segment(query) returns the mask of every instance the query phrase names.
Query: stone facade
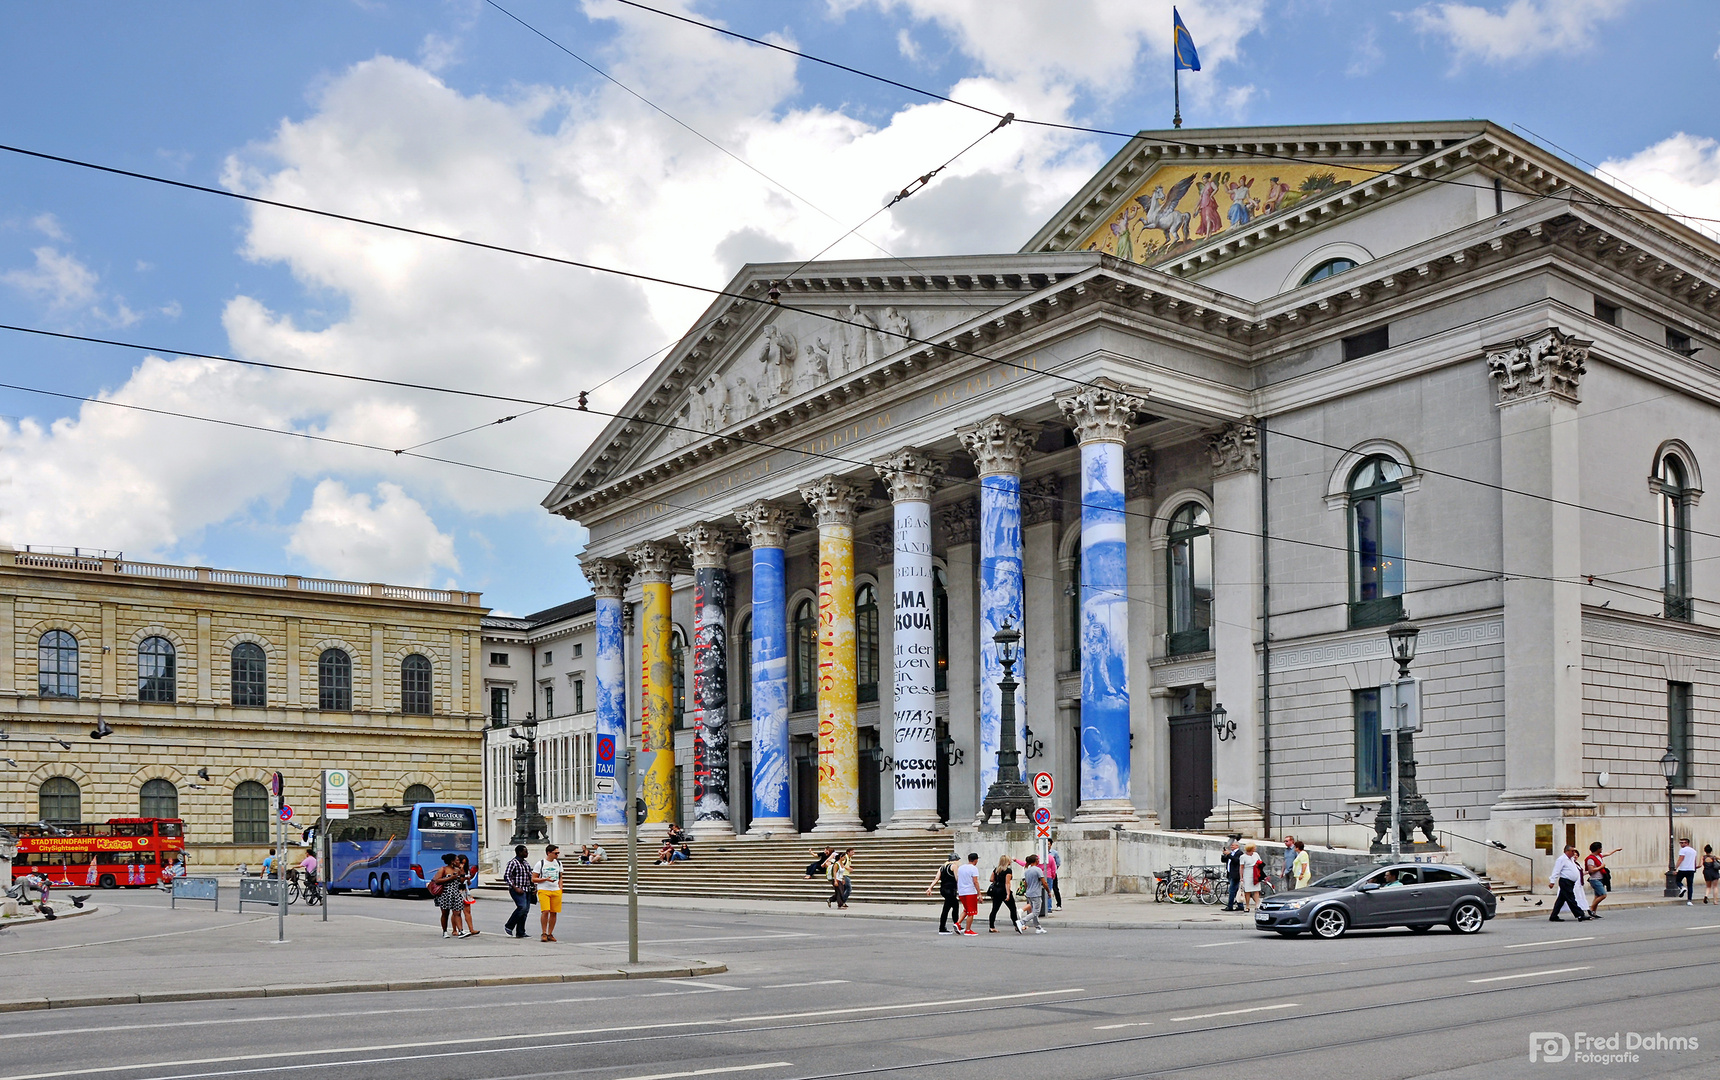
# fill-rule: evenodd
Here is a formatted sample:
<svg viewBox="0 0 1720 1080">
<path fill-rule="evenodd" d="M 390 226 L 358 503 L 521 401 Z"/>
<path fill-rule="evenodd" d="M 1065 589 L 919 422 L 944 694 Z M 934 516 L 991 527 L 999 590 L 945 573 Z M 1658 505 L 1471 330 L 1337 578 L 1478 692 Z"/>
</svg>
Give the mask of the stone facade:
<svg viewBox="0 0 1720 1080">
<path fill-rule="evenodd" d="M 139 815 L 141 785 L 159 778 L 174 784 L 194 867 L 257 863 L 267 847 L 236 839 L 234 791 L 244 781 L 266 782 L 279 770 L 298 823 L 308 825 L 318 812 L 321 768 L 344 767 L 351 775 L 355 806 L 398 804 L 412 785 L 424 785 L 439 801 L 479 803 L 483 714 L 476 654 L 480 647 L 478 594 L 130 562 L 118 558 L 7 550 L 0 548 L 0 639 L 10 643 L 0 654 L 0 725 L 9 735 L 5 754 L 19 764 L 6 775 L 0 811 L 4 821 L 39 821 L 41 786 L 56 776 L 77 783 L 81 821 Z M 155 637 L 171 642 L 174 666 L 171 701 L 141 700 L 140 647 Z M 263 705 L 234 705 L 234 649 L 245 643 L 263 650 L 265 679 Z M 350 664 L 350 707 L 324 711 L 319 696 L 319 658 L 330 648 L 345 652 Z M 75 676 L 58 684 L 42 672 L 43 639 L 59 630 L 76 640 Z M 403 663 L 413 655 L 429 660 L 430 712 L 404 711 Z M 99 742 L 89 738 L 100 720 L 114 732 Z"/>
</svg>

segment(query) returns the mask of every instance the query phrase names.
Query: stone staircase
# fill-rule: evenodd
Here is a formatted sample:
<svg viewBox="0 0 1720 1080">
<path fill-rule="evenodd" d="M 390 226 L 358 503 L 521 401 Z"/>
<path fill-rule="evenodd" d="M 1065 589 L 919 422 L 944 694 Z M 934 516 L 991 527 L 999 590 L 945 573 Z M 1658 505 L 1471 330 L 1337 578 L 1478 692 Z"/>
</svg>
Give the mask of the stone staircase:
<svg viewBox="0 0 1720 1080">
<path fill-rule="evenodd" d="M 829 894 L 827 879 L 805 880 L 805 868 L 813 859 L 812 849 L 824 846 L 812 839 L 714 840 L 708 838 L 692 842 L 692 859 L 662 867 L 654 865 L 656 845 L 640 843 L 639 892 L 645 896 L 707 897 L 772 900 L 825 900 Z M 926 833 L 903 837 L 875 835 L 842 840 L 839 846 L 855 848 L 852 864 L 853 902 L 940 902 L 936 893 L 928 897 L 924 890 L 952 849 L 949 835 Z M 564 889 L 573 894 L 625 894 L 627 882 L 626 843 L 604 843 L 610 861 L 596 865 L 580 865 L 576 859 L 564 859 Z"/>
</svg>

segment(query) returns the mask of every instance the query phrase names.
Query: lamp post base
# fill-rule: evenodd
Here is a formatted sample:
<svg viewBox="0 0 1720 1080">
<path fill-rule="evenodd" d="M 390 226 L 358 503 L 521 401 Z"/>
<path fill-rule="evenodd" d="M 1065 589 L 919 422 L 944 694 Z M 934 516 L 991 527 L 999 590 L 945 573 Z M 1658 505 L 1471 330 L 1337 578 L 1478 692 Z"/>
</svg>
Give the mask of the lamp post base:
<svg viewBox="0 0 1720 1080">
<path fill-rule="evenodd" d="M 1670 870 L 1665 873 L 1664 891 L 1662 895 L 1666 898 L 1676 898 L 1683 895 L 1683 890 L 1678 880 L 1676 871 Z"/>
</svg>

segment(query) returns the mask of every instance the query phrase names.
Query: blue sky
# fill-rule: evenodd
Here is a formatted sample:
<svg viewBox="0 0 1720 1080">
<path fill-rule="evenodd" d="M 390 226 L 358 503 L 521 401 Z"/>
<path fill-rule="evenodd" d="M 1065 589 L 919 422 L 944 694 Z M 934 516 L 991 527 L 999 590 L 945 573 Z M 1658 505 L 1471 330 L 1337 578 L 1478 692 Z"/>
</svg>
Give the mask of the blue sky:
<svg viewBox="0 0 1720 1080">
<path fill-rule="evenodd" d="M 672 124 L 489 5 L 471 0 L 224 5 L 10 4 L 0 12 L 0 142 L 717 286 L 745 260 L 810 255 L 989 126 L 975 114 L 603 1 L 501 0 L 502 5 L 767 174 L 768 181 Z M 539 399 L 569 398 L 671 342 L 706 302 L 693 294 L 250 208 L 233 202 L 0 153 L 0 322 Z M 579 529 L 538 509 L 545 483 L 0 389 L 0 538 L 15 544 L 108 548 L 137 558 L 481 589 L 498 610 L 525 613 L 579 595 Z M 1187 127 L 1485 117 L 1563 147 L 1688 212 L 1720 217 L 1720 4 L 1617 0 L 1389 3 L 1193 0 L 1178 4 L 1206 62 L 1182 87 Z M 835 0 L 819 4 L 696 3 L 699 16 L 992 108 L 1125 130 L 1169 125 L 1169 3 Z M 399 449 L 521 411 L 520 407 L 0 332 L 0 381 Z M 1014 250 L 1120 143 L 1016 127 L 994 136 L 834 255 Z M 424 452 L 548 479 L 559 476 L 597 430 L 591 418 L 546 410 L 425 447 Z M 619 406 L 644 367 L 598 391 L 597 404 Z"/>
</svg>

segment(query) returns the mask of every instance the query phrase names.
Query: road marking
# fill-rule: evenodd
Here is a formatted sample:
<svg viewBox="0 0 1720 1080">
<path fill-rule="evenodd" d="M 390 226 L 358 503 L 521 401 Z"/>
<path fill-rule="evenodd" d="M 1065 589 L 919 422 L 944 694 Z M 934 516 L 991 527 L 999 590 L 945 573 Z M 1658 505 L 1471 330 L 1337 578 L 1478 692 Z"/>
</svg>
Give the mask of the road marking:
<svg viewBox="0 0 1720 1080">
<path fill-rule="evenodd" d="M 1552 975 L 1588 970 L 1593 966 L 1579 966 L 1515 974 L 1468 980 L 1472 984 L 1488 983 L 1518 979 Z"/>
<path fill-rule="evenodd" d="M 1593 936 L 1578 937 L 1526 943 L 1504 946 L 1505 949 L 1516 949 L 1528 947 L 1536 947 L 1569 943 L 1596 940 Z"/>
<path fill-rule="evenodd" d="M 0 951 L 0 957 L 5 957 L 62 951 L 94 947 L 107 944 L 124 943 L 207 932 L 215 930 L 226 929 L 275 917 L 271 915 L 244 919 L 244 920 L 185 930 L 58 946 L 29 949 Z"/>
<path fill-rule="evenodd" d="M 725 1074 L 791 1067 L 793 1063 L 785 1062 L 773 1062 L 767 1063 L 741 1066 L 713 1067 L 684 1071 L 651 1074 L 620 1078 L 617 1080 L 670 1080 L 681 1078 L 721 1074 Z"/>
<path fill-rule="evenodd" d="M 842 984 L 847 984 L 850 980 L 840 979 L 832 979 L 809 982 L 803 982 L 783 984 L 766 984 L 760 989 L 793 988 Z"/>
<path fill-rule="evenodd" d="M 1702 926 L 1690 927 L 1686 930 L 1696 931 L 1720 929 L 1720 924 L 1711 924 Z"/>
<path fill-rule="evenodd" d="M 4 1076 L 0 1080 L 47 1080 L 68 1076 L 83 1076 L 164 1068 L 211 1065 L 256 1061 L 276 1061 L 287 1058 L 429 1049 L 435 1047 L 464 1046 L 511 1041 L 540 1040 L 524 1046 L 494 1048 L 490 1050 L 411 1055 L 415 1059 L 437 1056 L 456 1056 L 460 1053 L 487 1053 L 551 1049 L 541 1040 L 583 1036 L 694 1027 L 717 1027 L 771 1020 L 798 1019 L 865 1012 L 911 1009 L 1030 998 L 1085 992 L 1084 988 L 1061 989 L 971 998 L 938 1000 L 810 1012 L 686 1021 L 656 1021 L 645 1023 L 531 1033 L 474 1036 L 464 1038 L 268 1052 L 91 1067 Z M 319 1065 L 277 1066 L 277 1069 L 323 1067 Z M 368 1061 L 325 1063 L 342 1065 L 376 1063 Z M 263 1016 L 246 1022 L 275 1019 Z M 156 1080 L 174 1080 L 167 1076 Z"/>
<path fill-rule="evenodd" d="M 1251 943 L 1248 941 L 1227 941 L 1223 942 L 1219 942 L 1199 944 L 1191 947 L 1198 948 L 1224 947 Z"/>
<path fill-rule="evenodd" d="M 704 991 L 744 991 L 752 988 L 712 982 L 707 982 L 688 979 L 663 979 L 658 981 L 666 985 L 683 986 Z"/>
<path fill-rule="evenodd" d="M 779 932 L 761 935 L 704 937 L 666 939 L 641 939 L 640 944 L 683 943 L 694 943 L 732 941 L 750 941 L 803 938 L 816 936 L 810 933 L 796 932 Z M 626 938 L 617 940 L 588 942 L 582 944 L 593 947 L 612 947 L 628 945 Z"/>
<path fill-rule="evenodd" d="M 1110 1030 L 1142 1026 L 1152 1026 L 1151 1022 L 1131 1022 L 1097 1026 L 1092 1030 Z"/>
<path fill-rule="evenodd" d="M 1284 1003 L 1275 1005 L 1176 1017 L 1168 1018 L 1173 1022 L 1190 1021 L 1278 1010 L 1299 1007 L 1299 1003 Z"/>
</svg>

